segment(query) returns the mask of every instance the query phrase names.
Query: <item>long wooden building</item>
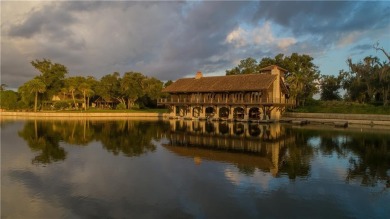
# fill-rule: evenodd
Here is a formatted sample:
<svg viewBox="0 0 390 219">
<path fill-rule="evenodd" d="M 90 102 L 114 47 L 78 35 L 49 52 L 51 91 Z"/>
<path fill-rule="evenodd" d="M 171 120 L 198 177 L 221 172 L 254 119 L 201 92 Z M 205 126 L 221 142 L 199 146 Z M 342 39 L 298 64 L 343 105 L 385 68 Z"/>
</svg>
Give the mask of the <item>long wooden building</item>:
<svg viewBox="0 0 390 219">
<path fill-rule="evenodd" d="M 163 91 L 169 94 L 169 98 L 160 99 L 157 104 L 167 106 L 170 110 L 170 118 L 207 119 L 230 120 L 242 120 L 246 121 L 251 120 L 268 120 L 279 119 L 282 113 L 287 106 L 296 104 L 289 98 L 289 90 L 284 81 L 284 74 L 288 71 L 278 66 L 273 65 L 262 69 L 258 74 L 233 75 L 225 76 L 203 77 L 201 72 L 197 72 L 195 78 L 184 78 L 180 79 L 163 89 Z"/>
</svg>

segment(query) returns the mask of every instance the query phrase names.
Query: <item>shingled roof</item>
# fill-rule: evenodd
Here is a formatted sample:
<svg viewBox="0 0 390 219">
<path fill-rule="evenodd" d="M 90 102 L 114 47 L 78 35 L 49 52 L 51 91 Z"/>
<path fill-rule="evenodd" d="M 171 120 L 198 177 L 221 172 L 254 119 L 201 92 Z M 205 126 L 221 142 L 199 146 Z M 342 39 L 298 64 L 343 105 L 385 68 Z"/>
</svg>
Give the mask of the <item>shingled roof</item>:
<svg viewBox="0 0 390 219">
<path fill-rule="evenodd" d="M 277 77 L 276 75 L 266 74 L 246 74 L 244 75 L 232 75 L 224 76 L 202 77 L 198 79 L 192 78 L 183 78 L 178 80 L 164 89 L 163 88 L 163 92 L 173 93 L 190 92 L 215 92 L 238 91 L 259 91 L 264 89 L 268 89 L 269 87 Z"/>
</svg>

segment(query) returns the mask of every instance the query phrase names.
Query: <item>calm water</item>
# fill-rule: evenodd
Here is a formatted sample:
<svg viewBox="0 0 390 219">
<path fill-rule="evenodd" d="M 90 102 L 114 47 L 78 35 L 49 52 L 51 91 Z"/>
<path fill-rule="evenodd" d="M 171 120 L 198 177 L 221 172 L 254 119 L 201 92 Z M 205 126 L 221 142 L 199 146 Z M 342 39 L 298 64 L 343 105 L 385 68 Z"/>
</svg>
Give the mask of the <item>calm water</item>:
<svg viewBox="0 0 390 219">
<path fill-rule="evenodd" d="M 1 218 L 390 218 L 390 134 L 384 130 L 345 129 L 287 126 L 278 124 L 264 125 L 189 122 L 185 121 L 91 121 L 87 120 L 69 121 L 1 121 Z"/>
</svg>

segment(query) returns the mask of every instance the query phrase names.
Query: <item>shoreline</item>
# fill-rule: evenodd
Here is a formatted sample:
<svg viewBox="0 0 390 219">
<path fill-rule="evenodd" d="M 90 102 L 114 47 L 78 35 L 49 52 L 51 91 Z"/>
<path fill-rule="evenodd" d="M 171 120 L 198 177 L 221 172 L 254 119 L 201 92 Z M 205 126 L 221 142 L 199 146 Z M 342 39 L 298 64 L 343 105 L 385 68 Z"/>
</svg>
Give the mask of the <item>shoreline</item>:
<svg viewBox="0 0 390 219">
<path fill-rule="evenodd" d="M 150 112 L 140 113 L 127 113 L 115 112 L 111 113 L 107 112 L 102 113 L 96 112 L 8 112 L 2 111 L 0 114 L 0 119 L 56 119 L 78 119 L 82 118 L 106 120 L 111 119 L 168 119 L 169 115 L 168 113 L 154 113 Z M 328 125 L 340 122 L 346 122 L 350 125 L 379 126 L 390 126 L 390 115 L 357 114 L 340 114 L 318 113 L 292 113 L 288 112 L 283 114 L 283 115 L 279 122 L 290 122 L 305 121 L 311 124 Z"/>
<path fill-rule="evenodd" d="M 390 126 L 390 115 L 386 115 L 364 114 L 345 114 L 323 113 L 288 113 L 284 113 L 282 117 L 283 120 L 306 120 L 315 124 L 316 123 L 321 124 L 339 122 L 348 122 L 348 124 L 368 125 L 373 126 L 379 125 L 382 126 Z"/>
</svg>

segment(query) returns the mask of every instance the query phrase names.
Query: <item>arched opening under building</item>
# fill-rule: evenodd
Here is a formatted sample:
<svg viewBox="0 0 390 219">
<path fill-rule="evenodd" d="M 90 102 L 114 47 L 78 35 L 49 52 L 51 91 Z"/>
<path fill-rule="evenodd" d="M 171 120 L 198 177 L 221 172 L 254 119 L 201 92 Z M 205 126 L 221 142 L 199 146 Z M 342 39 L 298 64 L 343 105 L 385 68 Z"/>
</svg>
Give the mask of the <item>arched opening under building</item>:
<svg viewBox="0 0 390 219">
<path fill-rule="evenodd" d="M 249 111 L 249 119 L 260 120 L 261 116 L 261 115 L 260 111 L 258 107 L 252 107 L 254 108 L 250 108 Z"/>
<path fill-rule="evenodd" d="M 228 118 L 229 114 L 229 109 L 226 107 L 221 107 L 219 110 L 219 118 Z"/>
<path fill-rule="evenodd" d="M 187 130 L 187 126 L 185 122 L 184 124 L 182 121 L 177 120 L 176 123 L 176 127 L 175 131 L 183 131 L 183 132 Z"/>
<path fill-rule="evenodd" d="M 234 123 L 233 127 L 233 131 L 235 135 L 239 136 L 243 134 L 244 134 L 245 129 L 244 128 L 244 124 L 240 123 Z"/>
<path fill-rule="evenodd" d="M 206 122 L 205 127 L 206 132 L 209 133 L 214 133 L 215 129 L 214 124 L 210 122 Z"/>
<path fill-rule="evenodd" d="M 229 127 L 227 123 L 219 123 L 219 130 L 220 134 L 225 135 L 225 134 L 229 134 Z"/>
<path fill-rule="evenodd" d="M 212 107 L 206 107 L 205 112 L 206 117 L 208 118 L 212 118 L 213 117 L 215 112 L 214 113 L 214 108 Z"/>
<path fill-rule="evenodd" d="M 194 118 L 198 118 L 200 116 L 201 112 L 201 108 L 199 107 L 194 107 L 193 110 L 192 115 Z"/>
<path fill-rule="evenodd" d="M 244 109 L 241 107 L 236 107 L 233 112 L 233 118 L 236 119 L 244 119 Z"/>
<path fill-rule="evenodd" d="M 202 127 L 199 121 L 193 121 L 192 124 L 192 128 L 194 132 L 201 132 L 202 131 Z"/>
<path fill-rule="evenodd" d="M 176 116 L 182 116 L 180 117 L 186 116 L 187 113 L 185 112 L 187 111 L 185 107 L 183 106 L 176 106 Z"/>
<path fill-rule="evenodd" d="M 250 124 L 249 127 L 249 132 L 250 136 L 254 137 L 258 137 L 261 133 L 261 130 L 258 124 Z"/>
</svg>

